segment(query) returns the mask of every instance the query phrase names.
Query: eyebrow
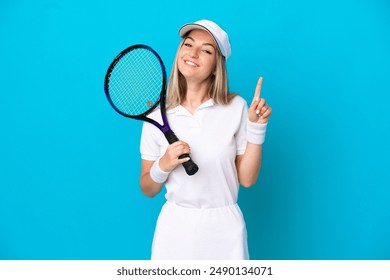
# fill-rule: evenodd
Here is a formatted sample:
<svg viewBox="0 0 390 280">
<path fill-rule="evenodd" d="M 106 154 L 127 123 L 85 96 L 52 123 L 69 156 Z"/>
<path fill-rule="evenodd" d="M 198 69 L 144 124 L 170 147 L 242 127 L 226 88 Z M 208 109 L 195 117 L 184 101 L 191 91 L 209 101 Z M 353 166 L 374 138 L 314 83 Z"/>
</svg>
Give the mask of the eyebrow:
<svg viewBox="0 0 390 280">
<path fill-rule="evenodd" d="M 202 45 L 210 46 L 214 48 L 215 49 L 216 49 L 214 45 L 210 43 L 203 43 Z M 187 36 L 186 39 L 189 39 L 195 42 L 195 39 L 190 36 Z"/>
</svg>

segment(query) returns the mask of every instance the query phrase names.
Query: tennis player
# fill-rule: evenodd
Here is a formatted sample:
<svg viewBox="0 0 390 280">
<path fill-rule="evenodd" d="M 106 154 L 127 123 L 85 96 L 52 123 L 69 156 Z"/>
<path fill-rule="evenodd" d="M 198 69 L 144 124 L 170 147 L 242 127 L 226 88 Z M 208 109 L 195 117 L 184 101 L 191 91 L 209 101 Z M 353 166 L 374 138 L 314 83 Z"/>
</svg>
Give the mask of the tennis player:
<svg viewBox="0 0 390 280">
<path fill-rule="evenodd" d="M 178 48 L 168 85 L 167 100 L 167 116 L 171 127 L 181 141 L 169 145 L 163 134 L 154 126 L 146 122 L 143 126 L 140 146 L 142 161 L 140 184 L 143 194 L 152 198 L 166 186 L 166 202 L 162 208 L 157 221 L 152 247 L 151 258 L 157 260 L 191 260 L 224 259 L 241 260 L 249 259 L 246 226 L 242 213 L 237 203 L 239 186 L 250 187 L 256 183 L 261 165 L 263 145 L 267 124 L 273 110 L 260 95 L 262 77 L 258 82 L 250 108 L 241 96 L 228 92 L 228 80 L 225 61 L 231 56 L 231 47 L 227 33 L 213 21 L 201 20 L 181 27 L 178 34 L 183 38 Z M 188 153 L 198 165 L 200 170 L 194 175 L 188 176 L 181 164 L 188 159 L 178 159 L 179 155 Z M 154 111 L 150 117 L 161 118 L 159 111 Z"/>
</svg>

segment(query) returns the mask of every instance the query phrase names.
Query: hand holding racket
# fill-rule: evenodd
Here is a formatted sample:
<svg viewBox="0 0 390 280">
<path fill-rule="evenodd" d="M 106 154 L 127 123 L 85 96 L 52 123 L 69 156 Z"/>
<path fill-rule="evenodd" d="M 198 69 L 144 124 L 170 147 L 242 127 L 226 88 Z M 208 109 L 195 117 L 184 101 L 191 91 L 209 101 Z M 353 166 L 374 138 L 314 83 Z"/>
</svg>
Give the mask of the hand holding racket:
<svg viewBox="0 0 390 280">
<path fill-rule="evenodd" d="M 165 67 L 159 55 L 151 47 L 144 45 L 134 45 L 122 51 L 113 61 L 109 67 L 105 76 L 104 89 L 109 102 L 118 113 L 126 117 L 149 122 L 161 130 L 170 144 L 180 140 L 169 127 L 166 112 L 166 107 L 165 103 L 166 97 L 166 74 Z M 198 167 L 191 159 L 183 163 L 185 170 L 188 175 L 193 175 L 198 171 Z M 163 125 L 148 116 L 158 105 L 159 103 Z M 189 158 L 189 154 L 182 154 L 178 158 Z"/>
</svg>

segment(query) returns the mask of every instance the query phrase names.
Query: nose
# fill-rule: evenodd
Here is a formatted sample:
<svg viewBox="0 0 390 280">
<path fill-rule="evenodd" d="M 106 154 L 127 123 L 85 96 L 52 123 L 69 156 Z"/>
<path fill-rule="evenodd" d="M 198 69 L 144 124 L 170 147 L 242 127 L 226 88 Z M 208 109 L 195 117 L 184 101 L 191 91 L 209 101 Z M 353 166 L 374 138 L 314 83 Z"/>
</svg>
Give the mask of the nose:
<svg viewBox="0 0 390 280">
<path fill-rule="evenodd" d="M 190 57 L 193 58 L 197 58 L 198 57 L 198 53 L 196 49 L 197 48 L 192 48 L 190 52 Z"/>
</svg>

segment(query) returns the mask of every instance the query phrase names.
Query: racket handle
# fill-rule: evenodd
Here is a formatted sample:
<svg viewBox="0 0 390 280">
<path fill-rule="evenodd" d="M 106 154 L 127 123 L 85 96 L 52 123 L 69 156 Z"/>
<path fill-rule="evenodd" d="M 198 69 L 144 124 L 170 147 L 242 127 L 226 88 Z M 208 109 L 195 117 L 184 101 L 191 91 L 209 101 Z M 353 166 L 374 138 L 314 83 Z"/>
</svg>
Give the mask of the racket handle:
<svg viewBox="0 0 390 280">
<path fill-rule="evenodd" d="M 187 174 L 190 175 L 190 176 L 195 174 L 199 169 L 199 168 L 195 162 L 190 158 L 190 159 L 182 164 Z M 183 158 L 190 157 L 189 154 L 184 154 L 180 156 L 179 155 L 179 159 Z"/>
<path fill-rule="evenodd" d="M 189 157 L 190 159 L 182 164 L 187 174 L 191 176 L 192 175 L 193 175 L 197 172 L 199 168 L 195 162 L 193 162 L 189 155 L 190 154 L 183 154 L 179 156 L 179 160 L 180 159 Z M 170 130 L 163 134 L 165 134 L 167 141 L 168 139 L 169 144 L 179 141 L 178 137 L 176 136 L 172 130 Z"/>
</svg>

